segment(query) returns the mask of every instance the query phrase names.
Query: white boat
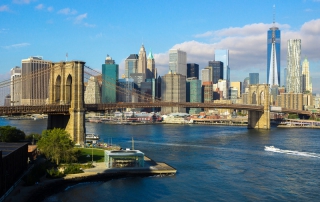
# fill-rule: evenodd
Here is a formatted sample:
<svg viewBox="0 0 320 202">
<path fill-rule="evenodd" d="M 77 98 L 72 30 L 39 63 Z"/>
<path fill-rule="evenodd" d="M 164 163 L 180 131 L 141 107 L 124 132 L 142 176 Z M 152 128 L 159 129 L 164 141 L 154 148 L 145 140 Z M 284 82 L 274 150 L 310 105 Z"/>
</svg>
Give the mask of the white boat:
<svg viewBox="0 0 320 202">
<path fill-rule="evenodd" d="M 99 135 L 91 134 L 86 134 L 86 140 L 99 140 L 100 139 Z"/>
<path fill-rule="evenodd" d="M 276 151 L 280 151 L 280 149 L 276 148 L 273 146 L 265 146 L 265 149 L 263 150 L 267 151 L 271 151 L 275 152 Z"/>
</svg>

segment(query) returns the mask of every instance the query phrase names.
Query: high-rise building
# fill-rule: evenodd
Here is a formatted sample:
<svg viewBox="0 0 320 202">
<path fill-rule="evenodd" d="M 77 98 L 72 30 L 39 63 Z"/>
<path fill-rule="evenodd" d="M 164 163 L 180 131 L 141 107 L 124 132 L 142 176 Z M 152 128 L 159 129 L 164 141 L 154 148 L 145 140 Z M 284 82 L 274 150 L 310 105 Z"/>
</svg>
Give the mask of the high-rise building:
<svg viewBox="0 0 320 202">
<path fill-rule="evenodd" d="M 202 87 L 203 91 L 202 95 L 203 93 L 203 102 L 205 103 L 209 103 L 213 101 L 213 86 L 212 81 L 206 81 L 208 82 L 203 82 Z M 209 109 L 205 109 L 206 111 Z"/>
<path fill-rule="evenodd" d="M 109 56 L 107 56 L 105 62 L 105 64 L 102 64 L 102 88 L 101 99 L 102 103 L 115 103 L 117 99 L 116 98 L 116 91 L 117 83 L 119 76 L 119 68 L 118 64 L 115 64 L 115 61 Z"/>
<path fill-rule="evenodd" d="M 136 74 L 137 73 L 141 73 L 146 74 L 147 70 L 146 72 L 147 68 L 147 61 L 146 52 L 144 46 L 145 45 L 142 45 L 139 52 L 138 65 Z"/>
<path fill-rule="evenodd" d="M 98 81 L 96 77 L 92 76 L 91 76 L 88 81 L 85 89 L 84 96 L 84 102 L 87 104 L 99 104 L 101 101 L 100 91 Z"/>
<path fill-rule="evenodd" d="M 199 65 L 195 63 L 188 63 L 187 66 L 187 78 L 195 77 L 195 78 L 199 79 Z"/>
<path fill-rule="evenodd" d="M 230 87 L 231 88 L 232 86 L 233 90 L 238 89 L 237 90 L 237 93 L 239 93 L 235 96 L 237 96 L 236 99 L 241 97 L 241 93 L 240 89 L 242 89 L 242 82 L 238 81 L 234 81 L 236 82 L 231 82 Z M 229 92 L 231 92 L 230 90 L 229 88 Z M 235 91 L 231 91 L 233 92 Z M 231 98 L 231 95 L 230 96 Z"/>
<path fill-rule="evenodd" d="M 186 102 L 190 102 L 192 103 L 197 102 L 201 102 L 202 94 L 201 96 L 202 89 L 201 85 L 201 80 L 199 80 L 195 77 L 188 77 L 186 81 Z M 201 108 L 191 108 L 186 111 L 190 114 L 197 114 L 201 112 Z"/>
<path fill-rule="evenodd" d="M 186 76 L 181 74 L 177 74 L 173 73 L 170 70 L 170 72 L 162 77 L 161 89 L 162 101 L 167 102 L 186 102 Z M 165 114 L 176 112 L 186 112 L 186 109 L 182 107 L 162 107 L 161 111 L 164 115 Z"/>
<path fill-rule="evenodd" d="M 218 83 L 217 88 L 218 88 L 224 93 L 222 93 L 223 95 L 223 99 L 228 99 L 228 93 L 227 82 L 228 81 L 224 80 L 219 79 L 217 85 Z"/>
<path fill-rule="evenodd" d="M 22 91 L 21 100 L 21 105 L 42 105 L 46 104 L 46 101 L 48 97 L 48 92 L 49 80 L 51 61 L 46 61 L 40 56 L 35 57 L 31 57 L 27 59 L 22 59 L 21 85 L 21 93 Z"/>
<path fill-rule="evenodd" d="M 147 71 L 146 78 L 148 79 L 152 79 L 152 78 L 156 79 L 157 77 L 157 69 L 155 67 L 155 61 L 152 53 L 150 50 L 150 52 L 147 59 Z"/>
<path fill-rule="evenodd" d="M 249 73 L 249 84 L 259 84 L 259 73 Z"/>
<path fill-rule="evenodd" d="M 22 80 L 21 79 L 21 68 L 17 66 L 11 69 L 11 81 L 10 88 L 11 102 L 11 106 L 14 106 L 21 105 L 21 96 L 22 92 L 21 85 Z"/>
<path fill-rule="evenodd" d="M 229 58 L 229 50 L 227 49 L 223 50 L 215 50 L 215 61 L 221 61 L 223 64 L 223 79 L 226 80 L 227 88 L 227 90 L 230 86 L 230 75 Z M 227 95 L 229 93 L 227 92 L 223 92 Z"/>
<path fill-rule="evenodd" d="M 214 84 L 218 83 L 219 78 L 220 79 L 223 79 L 223 62 L 219 61 L 209 61 L 209 67 L 212 67 L 212 81 Z"/>
<path fill-rule="evenodd" d="M 301 39 L 292 39 L 288 40 L 288 44 L 287 65 L 287 82 L 286 88 L 288 93 L 301 93 L 302 91 L 302 87 L 301 76 L 302 72 L 301 67 Z"/>
<path fill-rule="evenodd" d="M 172 49 L 170 50 L 169 51 L 169 70 L 173 73 L 180 74 L 186 76 L 187 76 L 187 56 L 186 52 L 182 51 L 178 49 Z"/>
<path fill-rule="evenodd" d="M 138 66 L 138 62 L 139 56 L 136 54 L 131 54 L 125 61 L 125 78 L 130 78 L 130 76 L 132 73 L 136 73 L 138 70 L 137 71 Z"/>
<path fill-rule="evenodd" d="M 134 80 L 131 78 L 125 78 L 123 79 L 118 79 L 118 86 L 122 89 L 124 90 L 120 91 L 117 91 L 117 101 L 120 102 L 135 102 L 137 100 L 137 96 L 136 95 L 132 93 L 135 87 Z"/>
<path fill-rule="evenodd" d="M 268 30 L 267 37 L 267 83 L 271 86 L 276 85 L 280 86 L 280 55 L 281 33 L 278 27 L 275 26 L 275 17 L 273 20 L 273 26 Z"/>
<path fill-rule="evenodd" d="M 305 58 L 302 65 L 302 92 L 307 92 L 312 93 L 312 85 L 309 69 L 309 61 Z"/>
<path fill-rule="evenodd" d="M 202 79 L 202 83 L 203 82 L 211 81 L 212 83 L 212 67 L 207 67 L 201 70 Z"/>
<path fill-rule="evenodd" d="M 242 93 L 246 93 L 246 88 L 248 88 L 250 83 L 250 79 L 251 78 L 247 77 L 244 79 Z"/>
</svg>

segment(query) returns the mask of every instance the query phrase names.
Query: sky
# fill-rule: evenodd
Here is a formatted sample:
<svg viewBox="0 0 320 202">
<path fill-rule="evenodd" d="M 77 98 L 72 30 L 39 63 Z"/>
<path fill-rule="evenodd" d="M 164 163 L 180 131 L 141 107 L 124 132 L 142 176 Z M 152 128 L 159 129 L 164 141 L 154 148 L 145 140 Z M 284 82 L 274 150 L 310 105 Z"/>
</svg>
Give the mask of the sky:
<svg viewBox="0 0 320 202">
<path fill-rule="evenodd" d="M 79 0 L 75 1 L 55 0 L 0 0 L 0 81 L 9 78 L 11 68 L 21 65 L 21 60 L 33 56 L 42 56 L 44 60 L 55 62 L 65 61 L 68 52 L 68 60 L 78 60 L 85 61 L 87 66 L 101 71 L 101 67 L 108 53 L 119 65 L 120 75 L 124 73 L 124 61 L 131 54 L 138 54 L 142 43 L 145 47 L 148 54 L 151 50 L 154 56 L 156 67 L 160 76 L 166 75 L 169 69 L 169 62 L 168 51 L 173 48 L 179 49 L 187 52 L 187 63 L 198 63 L 201 69 L 207 66 L 209 60 L 214 60 L 214 49 L 228 49 L 231 81 L 242 81 L 252 73 L 260 73 L 260 83 L 266 83 L 267 61 L 267 31 L 272 25 L 274 15 L 276 24 L 281 29 L 281 84 L 283 84 L 283 70 L 287 64 L 287 39 L 301 39 L 301 62 L 306 57 L 309 61 L 314 93 L 320 93 L 320 0 L 174 0 L 163 0 L 159 1 L 143 0 L 119 0 L 115 1 L 103 0 Z"/>
</svg>

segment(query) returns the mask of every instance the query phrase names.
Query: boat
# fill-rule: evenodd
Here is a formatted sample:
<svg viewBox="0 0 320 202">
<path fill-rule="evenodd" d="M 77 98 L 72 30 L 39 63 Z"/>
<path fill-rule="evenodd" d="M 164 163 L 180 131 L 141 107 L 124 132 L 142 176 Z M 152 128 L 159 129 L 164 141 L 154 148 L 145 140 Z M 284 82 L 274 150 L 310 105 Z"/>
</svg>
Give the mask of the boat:
<svg viewBox="0 0 320 202">
<path fill-rule="evenodd" d="M 265 149 L 263 150 L 268 151 L 278 151 L 281 149 L 276 148 L 273 146 L 265 146 Z"/>
<path fill-rule="evenodd" d="M 99 140 L 100 139 L 99 135 L 91 134 L 86 134 L 86 140 Z"/>
</svg>

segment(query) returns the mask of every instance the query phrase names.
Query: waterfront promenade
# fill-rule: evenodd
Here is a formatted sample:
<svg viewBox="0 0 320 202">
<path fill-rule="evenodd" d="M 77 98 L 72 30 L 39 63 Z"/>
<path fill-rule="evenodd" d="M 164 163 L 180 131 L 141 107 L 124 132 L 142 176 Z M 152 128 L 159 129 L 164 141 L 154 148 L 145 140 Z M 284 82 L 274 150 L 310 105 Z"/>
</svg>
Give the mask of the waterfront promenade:
<svg viewBox="0 0 320 202">
<path fill-rule="evenodd" d="M 68 187 L 82 182 L 103 181 L 107 181 L 113 179 L 117 179 L 125 177 L 141 177 L 157 175 L 163 176 L 170 175 L 174 175 L 177 171 L 176 169 L 165 163 L 160 162 L 156 162 L 149 158 L 145 156 L 144 158 L 145 162 L 145 166 L 141 168 L 123 168 L 107 169 L 104 162 L 93 162 L 94 167 L 89 169 L 83 169 L 84 173 L 73 174 L 69 174 L 62 178 L 54 179 L 50 179 L 43 177 L 40 182 L 32 186 L 24 186 L 24 182 L 22 180 L 17 186 L 9 195 L 3 202 L 12 202 L 17 201 L 21 202 L 36 201 L 41 201 L 51 195 L 62 191 Z"/>
</svg>

